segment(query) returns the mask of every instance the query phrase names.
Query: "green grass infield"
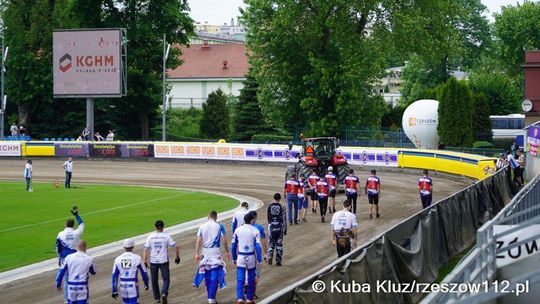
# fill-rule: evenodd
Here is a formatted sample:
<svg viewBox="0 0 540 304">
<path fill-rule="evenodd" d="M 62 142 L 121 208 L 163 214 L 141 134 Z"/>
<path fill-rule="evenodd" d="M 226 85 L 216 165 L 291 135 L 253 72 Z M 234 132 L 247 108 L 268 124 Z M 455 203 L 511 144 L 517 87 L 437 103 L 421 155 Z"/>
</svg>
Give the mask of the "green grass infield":
<svg viewBox="0 0 540 304">
<path fill-rule="evenodd" d="M 235 208 L 239 202 L 231 198 L 208 193 L 176 189 L 133 186 L 77 184 L 75 188 L 67 189 L 62 187 L 58 189 L 51 183 L 33 183 L 33 192 L 26 192 L 24 182 L 0 182 L 0 208 L 1 212 L 0 231 L 1 256 L 0 263 L 0 272 L 55 257 L 55 244 L 57 233 L 63 230 L 67 219 L 74 218 L 70 212 L 72 206 L 76 205 L 85 224 L 85 230 L 82 237 L 92 247 L 152 231 L 156 220 L 160 219 L 165 222 L 166 227 L 204 217 L 212 210 L 220 212 Z"/>
</svg>

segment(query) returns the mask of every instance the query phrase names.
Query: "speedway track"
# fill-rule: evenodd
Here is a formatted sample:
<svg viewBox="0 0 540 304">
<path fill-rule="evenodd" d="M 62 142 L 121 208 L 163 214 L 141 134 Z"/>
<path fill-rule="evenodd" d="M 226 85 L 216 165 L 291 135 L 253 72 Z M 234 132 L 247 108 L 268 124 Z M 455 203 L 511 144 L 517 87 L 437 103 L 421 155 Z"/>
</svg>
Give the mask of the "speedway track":
<svg viewBox="0 0 540 304">
<path fill-rule="evenodd" d="M 287 165 L 271 166 L 248 163 L 217 163 L 212 164 L 175 162 L 91 161 L 76 160 L 72 183 L 100 183 L 161 186 L 208 190 L 250 196 L 268 203 L 275 192 L 282 192 L 284 173 Z M 307 276 L 337 258 L 329 236 L 329 225 L 320 223 L 320 218 L 308 211 L 308 223 L 290 227 L 284 242 L 284 258 L 282 267 L 263 265 L 256 295 L 262 298 Z M 367 199 L 363 194 L 358 201 L 359 245 L 420 210 L 421 206 L 417 193 L 416 182 L 419 175 L 394 170 L 380 172 L 382 187 L 380 219 L 368 220 Z M 169 303 L 205 303 L 205 288 L 194 289 L 191 285 L 196 268 L 194 257 L 195 229 L 188 232 L 172 236 L 181 247 L 181 265 L 171 264 L 171 286 L 169 296 Z M 2 303 L 62 303 L 62 297 L 54 288 L 55 271 L 50 271 L 0 286 L 0 298 Z M 123 251 L 119 247 L 117 252 L 96 258 L 98 274 L 90 279 L 90 303 L 118 303 L 111 298 L 110 275 L 114 258 Z M 63 177 L 62 160 L 44 159 L 34 159 L 34 181 L 49 181 Z M 434 202 L 469 185 L 472 181 L 468 179 L 450 178 L 443 176 L 432 176 L 434 183 Z M 24 183 L 22 176 L 25 160 L 5 159 L 0 161 L 0 179 L 20 179 Z M 218 291 L 218 302 L 223 303 L 235 302 L 235 273 L 231 262 L 228 262 L 227 289 Z M 141 291 L 141 303 L 153 303 L 151 292 Z M 363 181 L 371 168 L 355 168 L 358 175 Z M 266 225 L 266 207 L 259 209 L 259 223 Z M 146 224 L 151 232 L 155 219 L 148 219 Z M 52 241 L 62 226 L 50 232 Z M 337 209 L 344 197 L 340 194 L 336 200 Z M 142 246 L 136 246 L 135 252 L 142 255 Z M 230 220 L 225 222 L 230 239 Z M 85 235 L 91 233 L 93 227 L 86 227 Z"/>
</svg>

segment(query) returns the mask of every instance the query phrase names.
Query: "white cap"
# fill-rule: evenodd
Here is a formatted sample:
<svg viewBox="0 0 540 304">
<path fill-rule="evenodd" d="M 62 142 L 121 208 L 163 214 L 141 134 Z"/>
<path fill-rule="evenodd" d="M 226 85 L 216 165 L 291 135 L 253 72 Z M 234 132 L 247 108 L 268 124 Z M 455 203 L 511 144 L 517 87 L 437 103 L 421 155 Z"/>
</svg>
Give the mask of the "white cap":
<svg viewBox="0 0 540 304">
<path fill-rule="evenodd" d="M 126 239 L 125 239 L 123 243 L 123 247 L 126 248 L 131 248 L 135 246 L 135 242 L 130 238 Z"/>
<path fill-rule="evenodd" d="M 333 167 L 331 166 L 329 166 L 328 169 L 328 171 L 333 171 Z"/>
</svg>

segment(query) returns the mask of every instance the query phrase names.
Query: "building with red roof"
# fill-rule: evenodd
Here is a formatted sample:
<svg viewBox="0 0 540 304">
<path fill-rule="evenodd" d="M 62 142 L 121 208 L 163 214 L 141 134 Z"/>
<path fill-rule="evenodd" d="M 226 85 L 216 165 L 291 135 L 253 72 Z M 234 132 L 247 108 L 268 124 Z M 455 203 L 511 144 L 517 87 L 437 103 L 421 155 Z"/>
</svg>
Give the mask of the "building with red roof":
<svg viewBox="0 0 540 304">
<path fill-rule="evenodd" d="M 168 71 L 167 81 L 171 88 L 170 95 L 172 95 L 171 103 L 172 107 L 201 107 L 210 93 L 217 90 L 219 88 L 227 94 L 238 96 L 240 90 L 243 86 L 243 82 L 250 67 L 248 60 L 246 45 L 241 43 L 221 44 L 214 44 L 204 43 L 202 44 L 191 44 L 189 47 L 185 46 L 178 46 L 182 52 L 181 59 L 184 63 L 175 69 Z"/>
</svg>

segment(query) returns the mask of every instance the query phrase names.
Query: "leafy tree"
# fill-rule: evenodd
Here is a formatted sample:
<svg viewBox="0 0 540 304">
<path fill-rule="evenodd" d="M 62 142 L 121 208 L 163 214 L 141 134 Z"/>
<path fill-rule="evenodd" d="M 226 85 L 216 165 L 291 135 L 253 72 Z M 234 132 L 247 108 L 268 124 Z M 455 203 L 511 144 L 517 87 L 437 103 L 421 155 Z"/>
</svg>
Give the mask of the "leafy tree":
<svg viewBox="0 0 540 304">
<path fill-rule="evenodd" d="M 518 112 L 522 97 L 521 91 L 518 84 L 514 82 L 507 76 L 501 72 L 493 72 L 489 73 L 477 73 L 470 75 L 469 84 L 472 91 L 477 94 L 482 93 L 486 96 L 490 115 L 505 115 Z"/>
<path fill-rule="evenodd" d="M 387 128 L 389 128 L 393 130 L 398 130 L 396 129 L 402 128 L 402 120 L 403 114 L 406 108 L 403 104 L 398 104 L 394 106 L 388 104 L 386 107 L 385 113 L 382 117 L 381 122 L 381 126 Z"/>
<path fill-rule="evenodd" d="M 504 6 L 501 12 L 495 15 L 495 34 L 499 42 L 500 53 L 504 66 L 512 77 L 521 75 L 521 65 L 524 61 L 524 51 L 540 49 L 540 24 L 539 20 L 540 12 L 540 2 L 526 1 L 524 3 L 513 6 Z"/>
<path fill-rule="evenodd" d="M 9 63 L 10 74 L 6 82 L 6 88 L 11 100 L 17 102 L 20 122 L 43 134 L 69 132 L 81 129 L 84 125 L 84 102 L 80 100 L 52 100 L 51 45 L 53 28 L 88 28 L 93 27 L 126 28 L 129 53 L 128 66 L 128 95 L 122 98 L 96 100 L 96 129 L 107 129 L 114 125 L 120 137 L 146 139 L 150 137 L 149 131 L 158 121 L 158 110 L 162 100 L 161 91 L 162 50 L 163 34 L 167 35 L 167 42 L 173 44 L 187 44 L 193 32 L 193 21 L 189 18 L 187 1 L 181 0 L 58 0 L 54 1 L 42 0 L 2 0 L 4 11 L 1 16 L 5 24 L 6 39 L 11 49 Z M 167 68 L 176 68 L 180 63 L 180 50 L 172 47 L 167 64 Z"/>
<path fill-rule="evenodd" d="M 441 72 L 439 68 L 431 67 L 418 55 L 413 55 L 404 68 L 402 72 L 402 78 L 404 82 L 402 92 L 401 90 L 403 102 L 406 106 L 417 100 L 426 98 L 433 99 L 437 99 L 437 94 L 433 88 L 447 80 L 449 76 L 446 72 Z"/>
<path fill-rule="evenodd" d="M 491 121 L 489 117 L 489 106 L 486 95 L 483 92 L 473 94 L 474 100 L 474 108 L 473 125 L 475 137 L 475 140 L 480 141 L 486 141 L 490 142 L 492 139 L 492 126 Z"/>
<path fill-rule="evenodd" d="M 227 106 L 227 100 L 226 96 L 220 88 L 218 90 L 209 94 L 207 99 L 203 106 L 203 114 L 200 127 L 201 134 L 205 137 L 215 139 L 228 138 L 230 121 L 229 110 Z"/>
<path fill-rule="evenodd" d="M 461 43 L 457 28 L 468 23 L 464 18 L 459 18 L 463 8 L 462 2 L 448 1 L 351 1 L 347 0 L 327 1 L 323 0 L 297 1 L 246 0 L 246 7 L 242 14 L 248 29 L 247 41 L 251 54 L 250 58 L 260 87 L 259 99 L 264 116 L 278 127 L 290 128 L 307 125 L 310 135 L 337 135 L 344 126 L 370 126 L 379 125 L 384 105 L 372 92 L 373 84 L 380 78 L 387 62 L 391 62 L 391 54 L 400 54 L 405 58 L 416 52 L 439 71 L 446 73 L 448 63 L 456 45 Z"/>
<path fill-rule="evenodd" d="M 465 81 L 458 81 L 452 76 L 440 90 L 438 114 L 439 120 L 437 128 L 441 143 L 448 146 L 470 146 L 473 142 L 473 128 L 474 100 L 470 89 Z"/>
<path fill-rule="evenodd" d="M 50 1 L 42 0 L 31 0 L 15 1 L 2 1 L 6 5 L 2 15 L 6 45 L 10 47 L 9 59 L 6 63 L 7 74 L 5 79 L 6 83 L 5 88 L 10 100 L 17 103 L 19 123 L 28 127 L 32 120 L 32 111 L 40 104 L 50 104 L 52 100 L 52 76 L 50 66 L 52 60 L 51 33 L 53 7 Z M 30 125 L 30 132 L 33 127 Z"/>
<path fill-rule="evenodd" d="M 240 90 L 240 95 L 236 104 L 236 115 L 232 122 L 232 131 L 231 140 L 238 141 L 250 141 L 253 135 L 266 133 L 269 131 L 269 127 L 265 123 L 259 104 L 257 96 L 257 92 L 259 87 L 254 76 L 249 72 L 244 83 L 243 81 L 244 87 Z"/>
</svg>

